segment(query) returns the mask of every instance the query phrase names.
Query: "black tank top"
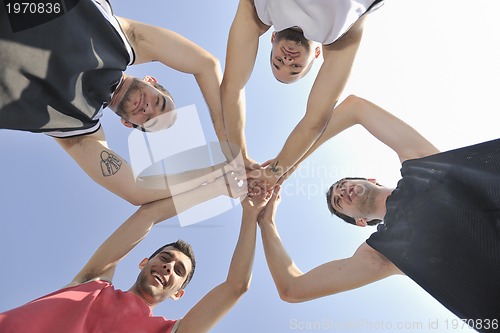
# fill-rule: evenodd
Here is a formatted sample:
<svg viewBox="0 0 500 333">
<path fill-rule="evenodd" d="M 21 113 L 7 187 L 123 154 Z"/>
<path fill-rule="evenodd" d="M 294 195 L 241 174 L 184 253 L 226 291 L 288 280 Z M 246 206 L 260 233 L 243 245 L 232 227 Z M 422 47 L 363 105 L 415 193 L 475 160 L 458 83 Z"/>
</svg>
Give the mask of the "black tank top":
<svg viewBox="0 0 500 333">
<path fill-rule="evenodd" d="M 402 177 L 397 187 L 387 200 L 387 213 L 383 224 L 379 225 L 377 231 L 366 242 L 385 256 L 407 275 L 460 318 L 475 319 L 499 319 L 500 315 L 500 139 L 480 144 L 404 162 L 401 171 Z M 480 331 L 493 332 L 479 327 L 475 327 Z"/>
</svg>

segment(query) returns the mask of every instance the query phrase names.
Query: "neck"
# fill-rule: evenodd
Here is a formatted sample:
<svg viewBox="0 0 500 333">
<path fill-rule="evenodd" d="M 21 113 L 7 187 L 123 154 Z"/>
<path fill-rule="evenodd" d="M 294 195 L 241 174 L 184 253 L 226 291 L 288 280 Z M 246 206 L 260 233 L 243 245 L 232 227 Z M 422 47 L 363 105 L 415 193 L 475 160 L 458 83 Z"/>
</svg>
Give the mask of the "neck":
<svg viewBox="0 0 500 333">
<path fill-rule="evenodd" d="M 386 212 L 386 202 L 388 197 L 390 196 L 394 189 L 391 188 L 381 187 L 377 196 L 375 200 L 376 200 L 375 207 L 377 207 L 374 213 L 374 214 L 373 218 L 382 220 L 385 218 Z"/>
<path fill-rule="evenodd" d="M 119 102 L 117 101 L 121 100 L 121 98 L 125 92 L 125 88 L 124 87 L 127 80 L 128 82 L 129 75 L 123 73 L 120 81 L 118 85 L 113 93 L 112 99 L 108 105 L 108 108 L 115 112 L 116 112 L 116 108 Z"/>
<path fill-rule="evenodd" d="M 154 309 L 154 308 L 157 304 L 153 302 L 148 302 L 143 295 L 138 289 L 136 284 L 134 284 L 127 292 L 133 293 L 134 294 L 138 297 L 152 310 Z"/>
</svg>

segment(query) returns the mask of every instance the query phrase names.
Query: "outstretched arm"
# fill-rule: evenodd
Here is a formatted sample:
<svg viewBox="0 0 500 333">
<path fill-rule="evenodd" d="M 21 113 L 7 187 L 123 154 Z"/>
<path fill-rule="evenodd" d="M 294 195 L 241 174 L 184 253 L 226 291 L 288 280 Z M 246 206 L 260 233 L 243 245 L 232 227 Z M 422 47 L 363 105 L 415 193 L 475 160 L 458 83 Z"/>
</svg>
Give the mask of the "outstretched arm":
<svg viewBox="0 0 500 333">
<path fill-rule="evenodd" d="M 212 183 L 175 197 L 175 201 L 171 198 L 165 199 L 151 203 L 142 206 L 113 233 L 98 249 L 79 273 L 75 277 L 69 285 L 75 285 L 99 278 L 108 280 L 112 280 L 117 263 L 122 259 L 140 242 L 144 239 L 154 225 L 178 214 L 197 204 L 227 193 L 227 190 L 225 177 L 221 177 Z M 235 191 L 233 195 L 236 197 L 244 193 L 237 190 L 235 184 L 231 184 L 231 189 Z"/>
<path fill-rule="evenodd" d="M 181 320 L 177 333 L 200 333 L 209 331 L 237 302 L 242 295 L 248 290 L 250 282 L 254 256 L 256 236 L 256 221 L 259 214 L 265 204 L 269 199 L 269 192 L 260 197 L 247 198 L 242 202 L 243 210 L 241 226 L 239 238 L 230 265 L 226 281 L 214 288 L 187 313 L 185 317 Z"/>
<path fill-rule="evenodd" d="M 96 133 L 87 135 L 68 138 L 56 138 L 56 140 L 66 151 L 95 182 L 135 205 L 141 205 L 182 193 L 193 189 L 222 175 L 225 171 L 221 165 L 201 169 L 197 169 L 176 175 L 154 176 L 135 179 L 131 166 L 120 156 L 108 147 L 103 130 L 99 129 Z"/>
<path fill-rule="evenodd" d="M 413 128 L 402 120 L 391 114 L 379 106 L 365 99 L 352 95 L 350 95 L 333 110 L 326 128 L 318 139 L 301 159 L 297 166 L 325 142 L 347 129 L 358 124 L 362 126 L 372 134 L 376 138 L 394 151 L 398 156 L 402 163 L 406 160 L 428 156 L 439 152 L 439 150 Z M 292 173 L 288 173 L 287 178 Z"/>
<path fill-rule="evenodd" d="M 302 302 L 360 287 L 400 272 L 391 262 L 365 243 L 360 246 L 352 257 L 340 260 L 331 261 L 315 268 L 304 274 L 295 264 L 286 251 L 282 243 L 274 222 L 276 209 L 278 204 L 278 200 L 271 200 L 262 213 L 259 219 L 259 223 L 266 259 L 272 276 L 281 299 L 290 302 Z"/>
<path fill-rule="evenodd" d="M 221 92 L 224 121 L 227 133 L 228 141 L 239 148 L 245 161 L 245 165 L 249 170 L 254 162 L 249 156 L 247 150 L 245 136 L 245 95 L 244 88 L 251 75 L 256 59 L 259 42 L 259 37 L 269 28 L 261 23 L 257 17 L 253 5 L 253 0 L 240 0 L 236 15 L 230 29 L 228 40 L 224 75 L 221 87 Z M 239 153 L 233 151 L 236 156 Z"/>
<path fill-rule="evenodd" d="M 135 64 L 158 61 L 171 68 L 186 73 L 193 74 L 199 86 L 210 111 L 216 133 L 220 142 L 227 142 L 222 115 L 222 108 L 220 96 L 220 87 L 222 76 L 219 60 L 202 48 L 178 34 L 169 30 L 120 17 L 118 19 L 123 30 L 124 30 L 136 53 L 136 59 Z"/>
<path fill-rule="evenodd" d="M 362 37 L 364 16 L 343 36 L 332 44 L 323 47 L 323 53 L 324 61 L 315 80 L 309 96 L 305 115 L 290 134 L 281 151 L 275 159 L 271 160 L 269 166 L 259 179 L 268 186 L 274 185 L 281 176 L 293 167 L 310 148 L 320 136 L 327 124 L 332 110 L 335 106 L 342 92 L 350 74 L 359 45 Z"/>
</svg>

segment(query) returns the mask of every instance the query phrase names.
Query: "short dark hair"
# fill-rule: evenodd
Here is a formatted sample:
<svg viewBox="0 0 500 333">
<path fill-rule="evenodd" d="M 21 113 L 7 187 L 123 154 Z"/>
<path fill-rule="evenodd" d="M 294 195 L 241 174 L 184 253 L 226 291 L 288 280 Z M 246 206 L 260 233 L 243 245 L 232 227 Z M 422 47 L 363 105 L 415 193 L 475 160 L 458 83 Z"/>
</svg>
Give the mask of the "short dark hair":
<svg viewBox="0 0 500 333">
<path fill-rule="evenodd" d="M 173 98 L 169 91 L 160 84 L 161 83 L 155 82 L 157 83 L 153 83 L 152 86 L 164 94 L 172 99 L 173 102 Z"/>
<path fill-rule="evenodd" d="M 356 223 L 355 219 L 351 217 L 339 212 L 335 209 L 331 203 L 332 193 L 333 195 L 333 189 L 334 189 L 336 185 L 345 180 L 368 180 L 367 178 L 357 177 L 345 177 L 333 183 L 330 187 L 326 194 L 326 196 L 327 206 L 332 215 L 335 215 L 346 222 L 351 224 L 356 225 Z M 373 226 L 378 224 L 383 221 L 379 219 L 373 219 L 369 221 L 367 221 L 367 225 Z M 381 184 L 375 183 L 379 186 Z"/>
<path fill-rule="evenodd" d="M 191 270 L 188 274 L 184 282 L 181 287 L 181 290 L 185 288 L 191 280 L 194 274 L 196 263 L 193 249 L 192 249 L 191 245 L 184 241 L 179 239 L 175 242 L 170 243 L 163 246 L 157 249 L 148 259 L 152 259 L 154 257 L 162 251 L 167 247 L 171 246 L 178 250 L 184 254 L 190 259 L 192 266 Z"/>
</svg>

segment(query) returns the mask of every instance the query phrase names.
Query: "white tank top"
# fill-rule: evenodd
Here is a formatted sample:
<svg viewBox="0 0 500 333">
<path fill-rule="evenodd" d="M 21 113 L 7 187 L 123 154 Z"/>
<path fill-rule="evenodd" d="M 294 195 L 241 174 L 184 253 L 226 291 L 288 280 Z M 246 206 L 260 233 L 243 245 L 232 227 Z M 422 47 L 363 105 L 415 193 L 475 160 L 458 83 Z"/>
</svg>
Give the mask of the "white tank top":
<svg viewBox="0 0 500 333">
<path fill-rule="evenodd" d="M 305 38 L 324 44 L 331 44 L 344 34 L 368 9 L 377 0 L 254 0 L 256 11 L 259 18 L 264 24 L 274 27 L 277 32 L 292 27 L 299 27 L 303 31 Z"/>
</svg>

